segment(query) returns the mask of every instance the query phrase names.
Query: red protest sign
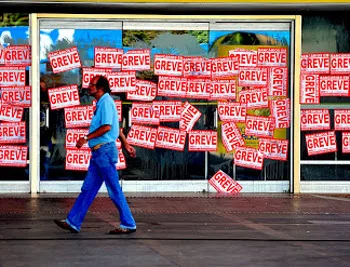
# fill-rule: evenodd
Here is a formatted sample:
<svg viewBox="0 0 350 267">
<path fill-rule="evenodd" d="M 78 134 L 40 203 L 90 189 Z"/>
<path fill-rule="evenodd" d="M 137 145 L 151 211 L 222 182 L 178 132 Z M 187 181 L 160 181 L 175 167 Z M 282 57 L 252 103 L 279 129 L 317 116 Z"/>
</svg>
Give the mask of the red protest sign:
<svg viewBox="0 0 350 267">
<path fill-rule="evenodd" d="M 10 45 L 5 49 L 4 56 L 4 64 L 9 65 L 26 66 L 30 66 L 32 61 L 31 54 L 31 46 L 29 45 Z"/>
<path fill-rule="evenodd" d="M 152 105 L 154 110 L 159 112 L 159 118 L 160 122 L 173 122 L 180 121 L 182 112 L 183 111 L 182 102 L 180 101 L 153 101 Z"/>
<path fill-rule="evenodd" d="M 188 151 L 213 151 L 213 152 L 217 151 L 217 142 L 218 140 L 217 131 L 207 130 L 191 130 L 193 131 L 189 131 L 189 140 L 188 145 L 189 143 Z"/>
<path fill-rule="evenodd" d="M 253 50 L 244 49 L 240 48 L 236 48 L 238 49 L 230 50 L 229 51 L 229 56 L 233 57 L 238 59 L 239 63 L 239 67 L 256 67 L 257 65 L 257 51 Z"/>
<path fill-rule="evenodd" d="M 4 59 L 5 49 L 1 44 L 0 47 L 0 65 L 3 65 L 5 61 Z"/>
<path fill-rule="evenodd" d="M 156 75 L 171 76 L 182 76 L 183 74 L 183 56 L 170 55 L 164 54 L 155 54 L 154 57 L 154 74 Z"/>
<path fill-rule="evenodd" d="M 236 123 L 232 122 L 225 122 L 223 123 L 222 124 L 222 142 L 225 148 L 228 153 L 233 151 L 236 148 L 245 146 L 245 142 L 238 127 L 237 127 Z"/>
<path fill-rule="evenodd" d="M 151 63 L 150 56 L 150 49 L 137 49 L 133 50 L 130 50 L 126 53 L 122 55 L 122 70 L 125 71 L 133 71 L 150 70 L 150 61 Z"/>
<path fill-rule="evenodd" d="M 179 124 L 179 128 L 181 131 L 185 131 L 187 132 L 191 130 L 196 122 L 198 121 L 202 114 L 201 113 L 201 112 L 188 102 L 186 101 L 183 107 L 183 112 L 182 110 L 181 118 Z"/>
<path fill-rule="evenodd" d="M 118 48 L 104 47 L 96 46 L 94 49 L 94 66 L 97 68 L 112 68 L 121 69 L 122 65 L 121 64 L 122 61 L 123 49 Z"/>
<path fill-rule="evenodd" d="M 245 68 L 240 68 L 239 75 L 238 84 L 239 86 L 258 87 L 266 87 L 266 89 L 268 85 L 269 73 L 269 68 L 265 67 L 259 67 L 253 68 L 243 67 Z"/>
<path fill-rule="evenodd" d="M 115 105 L 117 110 L 118 115 L 118 119 L 120 123 L 122 120 L 122 101 L 120 100 L 114 100 Z"/>
<path fill-rule="evenodd" d="M 211 80 L 207 79 L 199 79 L 189 78 L 187 83 L 188 83 L 186 96 L 187 98 L 198 99 L 210 99 L 212 92 L 212 84 Z"/>
<path fill-rule="evenodd" d="M 264 156 L 264 158 L 268 158 L 270 159 L 286 161 L 288 157 L 288 140 L 275 139 L 269 138 L 260 138 L 259 141 L 259 149 L 258 149 Z"/>
<path fill-rule="evenodd" d="M 0 123 L 0 143 L 26 143 L 26 126 L 25 122 L 17 122 L 9 123 L 3 122 L 5 123 Z"/>
<path fill-rule="evenodd" d="M 349 75 L 350 73 L 350 53 L 331 53 L 330 56 L 330 74 L 335 75 L 343 75 L 341 74 Z"/>
<path fill-rule="evenodd" d="M 183 57 L 184 67 L 183 75 L 184 77 L 201 78 L 211 78 L 211 64 L 212 66 L 211 59 L 210 59 L 199 56 L 185 56 L 187 57 Z"/>
<path fill-rule="evenodd" d="M 255 169 L 260 170 L 262 170 L 263 166 L 263 161 L 264 157 L 262 153 L 256 149 L 255 148 L 243 147 L 238 147 L 235 152 L 234 159 L 234 163 L 238 166 Z"/>
<path fill-rule="evenodd" d="M 234 57 L 221 57 L 217 58 L 212 58 L 211 61 L 212 65 L 211 67 L 212 73 L 211 71 L 212 77 L 210 78 L 214 79 L 218 79 L 229 78 L 233 76 L 237 76 L 239 73 L 239 62 L 238 58 Z"/>
<path fill-rule="evenodd" d="M 320 96 L 349 96 L 350 82 L 349 76 L 339 75 L 320 75 L 319 78 Z"/>
<path fill-rule="evenodd" d="M 301 73 L 300 78 L 300 104 L 319 104 L 320 102 L 320 98 L 319 79 L 319 75 L 315 74 Z"/>
<path fill-rule="evenodd" d="M 330 130 L 330 114 L 328 109 L 313 109 L 315 110 L 309 109 L 302 109 L 300 117 L 301 131 L 320 130 Z"/>
<path fill-rule="evenodd" d="M 66 49 L 52 52 L 48 53 L 48 58 L 50 62 L 53 72 L 54 73 L 59 73 L 73 69 L 82 67 L 77 47 L 74 47 Z"/>
<path fill-rule="evenodd" d="M 350 110 L 341 109 L 338 109 L 334 110 L 334 130 L 350 130 Z"/>
<path fill-rule="evenodd" d="M 133 125 L 128 133 L 127 138 L 129 144 L 150 149 L 154 149 L 157 138 L 157 128 L 148 127 L 148 126 L 137 125 Z"/>
<path fill-rule="evenodd" d="M 273 132 L 275 128 L 275 119 L 271 117 L 253 116 L 247 116 L 246 118 L 246 122 L 245 135 L 251 135 L 259 137 L 271 137 L 273 136 Z"/>
<path fill-rule="evenodd" d="M 287 49 L 285 48 L 258 48 L 257 55 L 257 64 L 258 66 L 277 67 L 286 67 L 287 65 Z"/>
<path fill-rule="evenodd" d="M 212 87 L 212 92 L 210 95 L 209 99 L 212 100 L 235 100 L 236 98 L 236 80 L 234 79 L 222 79 L 220 80 L 216 79 L 211 81 Z"/>
<path fill-rule="evenodd" d="M 218 111 L 219 117 L 221 121 L 228 121 L 241 122 L 245 122 L 246 116 L 246 105 L 244 104 L 234 102 L 218 101 Z"/>
<path fill-rule="evenodd" d="M 25 107 L 30 107 L 31 105 L 31 86 L 13 86 L 9 87 L 5 86 L 0 88 L 0 98 L 1 104 L 8 105 L 20 106 Z"/>
<path fill-rule="evenodd" d="M 80 105 L 80 99 L 77 85 L 73 84 L 75 85 L 71 85 L 54 88 L 50 88 L 48 89 L 48 93 L 50 105 L 50 107 L 52 110 Z"/>
<path fill-rule="evenodd" d="M 329 74 L 330 72 L 330 53 L 307 53 L 301 55 L 301 63 L 300 61 L 301 67 L 301 71 L 304 72 L 311 74 Z"/>
<path fill-rule="evenodd" d="M 123 153 L 122 149 L 118 149 L 118 161 L 116 165 L 116 169 L 119 170 L 127 169 L 126 168 L 126 162 L 125 157 Z"/>
<path fill-rule="evenodd" d="M 132 71 L 125 71 L 123 72 L 113 72 L 107 73 L 107 77 L 109 82 L 112 93 L 128 92 L 132 92 L 136 90 L 136 72 Z"/>
<path fill-rule="evenodd" d="M 158 111 L 153 108 L 152 103 L 139 103 L 135 102 L 132 104 L 131 115 L 131 123 L 144 124 L 148 124 L 159 125 L 160 121 L 160 115 Z"/>
<path fill-rule="evenodd" d="M 85 136 L 89 133 L 89 130 L 87 129 L 68 129 L 66 130 L 65 147 L 68 148 L 76 148 L 76 144 L 79 139 Z M 87 143 L 82 146 L 82 147 L 87 149 L 89 148 L 88 143 Z"/>
<path fill-rule="evenodd" d="M 157 84 L 153 82 L 144 80 L 140 80 L 136 79 L 136 90 L 131 92 L 127 92 L 127 99 L 129 100 L 148 101 L 152 101 L 157 95 Z"/>
<path fill-rule="evenodd" d="M 285 128 L 289 128 L 290 126 L 290 100 L 291 99 L 287 98 L 286 99 L 282 99 L 272 100 L 270 103 L 270 109 L 272 117 L 275 119 L 275 129 Z"/>
<path fill-rule="evenodd" d="M 90 126 L 93 114 L 93 105 L 87 105 L 83 106 L 78 106 L 66 108 L 64 109 L 65 117 L 65 127 L 68 128 L 77 128 L 88 127 Z"/>
<path fill-rule="evenodd" d="M 287 97 L 288 95 L 288 68 L 284 67 L 274 67 L 269 69 L 268 93 L 269 96 L 283 96 Z"/>
<path fill-rule="evenodd" d="M 103 76 L 107 77 L 109 75 L 107 74 L 112 72 L 112 69 L 106 68 L 89 68 L 83 67 L 82 70 L 82 88 L 88 88 L 91 81 L 95 76 Z"/>
<path fill-rule="evenodd" d="M 91 153 L 90 149 L 67 148 L 66 151 L 65 169 L 68 170 L 83 171 L 87 171 L 90 161 L 91 157 Z"/>
<path fill-rule="evenodd" d="M 158 83 L 158 96 L 186 98 L 187 88 L 188 84 L 187 83 L 187 78 L 175 77 L 159 76 Z"/>
<path fill-rule="evenodd" d="M 215 173 L 209 181 L 210 184 L 220 193 L 238 193 L 242 190 L 242 186 L 225 173 L 223 171 L 219 170 L 219 171 Z"/>
<path fill-rule="evenodd" d="M 186 139 L 186 132 L 178 129 L 168 127 L 160 126 L 158 128 L 157 138 L 155 146 L 159 148 L 169 149 L 172 150 L 183 151 Z"/>
<path fill-rule="evenodd" d="M 262 88 L 260 89 L 255 89 L 243 90 L 239 92 L 239 101 L 241 104 L 245 104 L 247 109 L 265 108 L 269 107 L 268 95 L 268 91 L 267 88 Z"/>
<path fill-rule="evenodd" d="M 23 66 L 0 66 L 0 86 L 25 86 L 26 78 L 25 67 Z"/>
<path fill-rule="evenodd" d="M 342 153 L 350 153 L 350 132 L 342 132 Z"/>
<path fill-rule="evenodd" d="M 26 146 L 20 146 L 4 145 L 0 145 L 0 166 L 24 167 L 28 166 L 27 165 L 27 161 L 28 147 Z"/>
<path fill-rule="evenodd" d="M 0 121 L 17 122 L 21 121 L 22 120 L 24 108 L 10 105 L 2 105 L 1 103 L 0 108 Z"/>
<path fill-rule="evenodd" d="M 336 139 L 335 132 L 333 131 L 328 131 L 330 132 L 325 132 L 305 135 L 308 155 L 309 156 L 322 154 L 336 152 L 337 150 Z"/>
</svg>

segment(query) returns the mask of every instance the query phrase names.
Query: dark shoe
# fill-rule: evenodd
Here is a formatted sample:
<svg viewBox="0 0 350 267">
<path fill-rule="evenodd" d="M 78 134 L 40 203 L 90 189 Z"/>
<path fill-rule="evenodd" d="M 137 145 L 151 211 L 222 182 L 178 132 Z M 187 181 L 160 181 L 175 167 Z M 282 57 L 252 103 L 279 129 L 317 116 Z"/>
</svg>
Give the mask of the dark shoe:
<svg viewBox="0 0 350 267">
<path fill-rule="evenodd" d="M 59 220 L 55 219 L 54 222 L 56 225 L 65 230 L 68 230 L 72 233 L 78 233 L 78 231 L 73 228 L 64 220 Z"/>
<path fill-rule="evenodd" d="M 137 229 L 131 229 L 121 228 L 119 227 L 115 229 L 110 231 L 109 234 L 116 235 L 125 234 L 129 234 L 137 231 L 135 230 Z"/>
</svg>

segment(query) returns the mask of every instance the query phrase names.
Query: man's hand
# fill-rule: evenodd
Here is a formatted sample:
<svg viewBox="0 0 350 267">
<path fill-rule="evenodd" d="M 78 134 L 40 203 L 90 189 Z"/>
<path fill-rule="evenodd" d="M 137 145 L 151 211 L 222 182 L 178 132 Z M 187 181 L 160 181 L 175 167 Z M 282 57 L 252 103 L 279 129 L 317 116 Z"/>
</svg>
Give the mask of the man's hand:
<svg viewBox="0 0 350 267">
<path fill-rule="evenodd" d="M 83 137 L 79 139 L 76 144 L 76 147 L 79 149 L 85 144 L 87 143 L 87 139 L 86 141 L 84 137 Z"/>
<path fill-rule="evenodd" d="M 125 149 L 131 157 L 135 158 L 136 156 L 136 150 L 131 145 L 127 144 L 124 146 Z"/>
</svg>

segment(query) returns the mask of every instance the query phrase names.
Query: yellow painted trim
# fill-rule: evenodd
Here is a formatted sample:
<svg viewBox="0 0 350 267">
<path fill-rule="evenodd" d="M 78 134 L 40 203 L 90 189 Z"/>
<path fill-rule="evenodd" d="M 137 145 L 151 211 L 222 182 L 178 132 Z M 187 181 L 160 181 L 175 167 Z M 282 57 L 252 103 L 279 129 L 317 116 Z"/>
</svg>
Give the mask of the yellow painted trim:
<svg viewBox="0 0 350 267">
<path fill-rule="evenodd" d="M 247 0 L 244 1 L 240 0 L 205 0 L 207 1 L 199 0 L 171 0 L 167 1 L 161 0 L 147 0 L 149 1 L 141 0 L 85 0 L 52 0 L 46 1 L 44 2 L 67 2 L 65 3 L 73 2 L 78 3 L 76 2 L 87 3 L 165 3 L 169 4 L 176 3 L 223 3 L 230 4 L 228 3 L 237 4 L 253 3 L 262 4 L 268 4 L 272 3 L 277 4 L 282 4 L 299 3 L 304 4 L 313 3 L 317 4 L 322 3 L 350 3 L 350 1 L 348 0 L 326 1 L 328 0 L 309 0 L 305 1 L 299 0 L 259 0 L 261 1 Z"/>
<path fill-rule="evenodd" d="M 295 41 L 295 45 L 294 58 L 295 56 L 294 65 L 294 114 L 293 133 L 294 137 L 293 140 L 294 148 L 290 148 L 294 151 L 293 185 L 294 193 L 299 195 L 300 191 L 300 176 L 301 172 L 300 165 L 300 160 L 301 156 L 300 149 L 301 142 L 300 137 L 300 74 L 300 61 L 302 50 L 301 51 L 302 45 L 301 47 L 302 41 L 302 29 L 301 16 L 297 16 L 295 22 L 295 36 L 294 34 Z"/>
</svg>

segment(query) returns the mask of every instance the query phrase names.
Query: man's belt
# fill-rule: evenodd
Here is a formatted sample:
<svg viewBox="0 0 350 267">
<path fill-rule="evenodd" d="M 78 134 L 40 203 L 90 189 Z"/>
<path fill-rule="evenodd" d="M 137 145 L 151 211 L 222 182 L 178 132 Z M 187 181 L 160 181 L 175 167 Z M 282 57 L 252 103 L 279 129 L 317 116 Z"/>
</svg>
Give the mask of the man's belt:
<svg viewBox="0 0 350 267">
<path fill-rule="evenodd" d="M 102 147 L 103 145 L 107 144 L 106 141 L 105 143 L 101 143 L 96 145 L 92 147 L 91 146 L 91 151 L 95 151 Z"/>
</svg>

